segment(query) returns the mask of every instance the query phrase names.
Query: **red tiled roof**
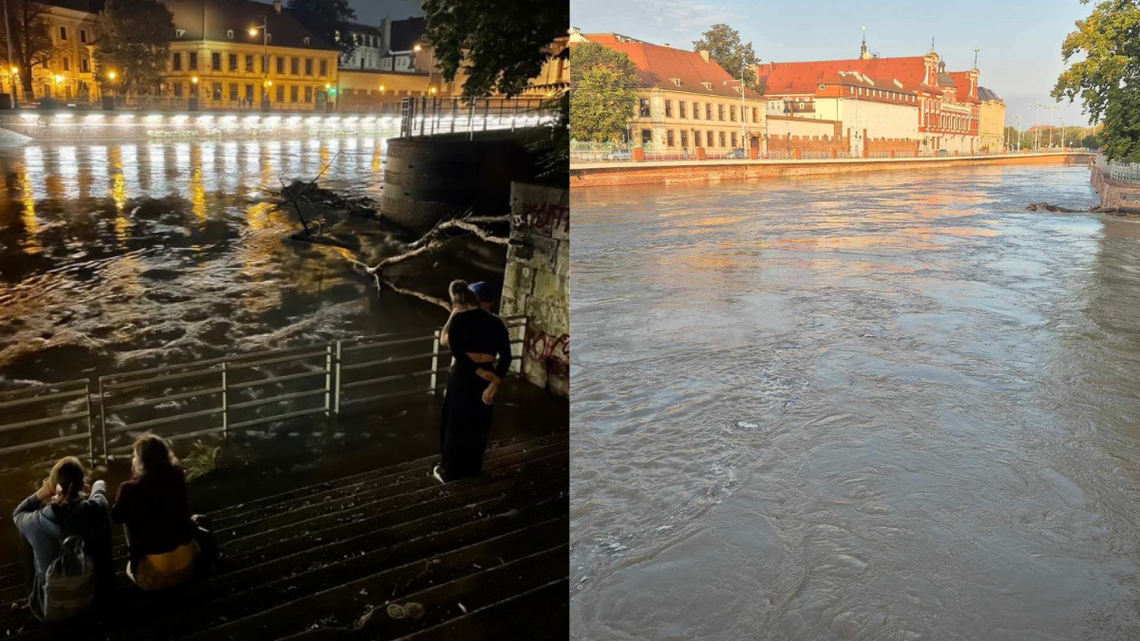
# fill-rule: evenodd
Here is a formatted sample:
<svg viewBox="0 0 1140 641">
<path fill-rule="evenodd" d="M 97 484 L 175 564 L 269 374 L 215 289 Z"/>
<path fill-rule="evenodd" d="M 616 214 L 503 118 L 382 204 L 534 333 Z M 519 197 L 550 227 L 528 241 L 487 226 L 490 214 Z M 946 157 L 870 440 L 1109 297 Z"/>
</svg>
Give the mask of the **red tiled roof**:
<svg viewBox="0 0 1140 641">
<path fill-rule="evenodd" d="M 959 102 L 972 103 L 981 103 L 975 94 L 975 96 L 968 95 L 970 86 L 970 72 L 967 71 L 963 72 L 948 72 L 953 81 L 957 91 L 957 98 Z"/>
<path fill-rule="evenodd" d="M 893 85 L 893 80 L 898 79 L 907 91 L 922 91 L 938 93 L 936 88 L 923 84 L 925 73 L 925 59 L 921 55 L 913 57 L 881 58 L 805 62 L 773 63 L 759 66 L 759 79 L 767 80 L 768 94 L 813 94 L 820 83 L 835 76 L 840 72 L 857 71 L 874 80 L 877 85 Z"/>
<path fill-rule="evenodd" d="M 662 89 L 739 98 L 739 78 L 735 78 L 714 61 L 705 62 L 700 53 L 638 41 L 611 33 L 581 35 L 588 40 L 627 54 L 637 67 L 642 87 L 658 87 Z M 762 95 L 750 90 L 745 90 L 745 97 L 751 99 L 762 99 Z M 673 82 L 673 78 L 680 79 L 680 87 Z M 710 88 L 706 88 L 701 82 L 708 82 Z"/>
</svg>

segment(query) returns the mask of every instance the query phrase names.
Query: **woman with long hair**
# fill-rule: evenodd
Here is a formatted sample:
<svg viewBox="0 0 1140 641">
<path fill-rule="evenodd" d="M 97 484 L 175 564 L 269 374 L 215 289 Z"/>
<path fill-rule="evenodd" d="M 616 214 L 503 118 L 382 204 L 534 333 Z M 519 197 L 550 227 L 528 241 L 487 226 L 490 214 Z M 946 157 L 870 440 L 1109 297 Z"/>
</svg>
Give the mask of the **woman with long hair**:
<svg viewBox="0 0 1140 641">
<path fill-rule="evenodd" d="M 441 462 L 433 473 L 442 482 L 480 474 L 491 425 L 492 404 L 500 383 L 509 370 L 512 357 L 507 329 L 501 320 L 479 306 L 479 300 L 466 281 L 456 280 L 450 284 L 449 290 L 452 306 L 452 313 L 441 333 L 441 343 L 452 351 L 454 362 L 449 375 L 442 412 L 441 431 Z"/>
<path fill-rule="evenodd" d="M 142 590 L 153 591 L 176 586 L 192 578 L 201 552 L 195 539 L 196 527 L 190 512 L 184 472 L 166 441 L 157 435 L 147 433 L 138 437 L 133 446 L 132 478 L 119 486 L 111 513 L 113 522 L 124 525 L 129 547 L 128 575 Z"/>
<path fill-rule="evenodd" d="M 65 457 L 56 463 L 37 491 L 19 504 L 13 515 L 13 521 L 22 535 L 21 556 L 28 574 L 29 606 L 34 616 L 43 621 L 49 621 L 73 614 L 86 606 L 88 598 L 94 600 L 107 595 L 114 588 L 114 578 L 106 483 L 101 480 L 93 482 L 90 494 L 85 493 L 85 469 L 76 457 Z M 65 540 L 76 535 L 82 539 L 84 555 L 94 563 L 95 584 L 91 593 L 69 595 L 69 602 L 47 604 L 47 570 L 52 563 L 61 557 Z"/>
</svg>

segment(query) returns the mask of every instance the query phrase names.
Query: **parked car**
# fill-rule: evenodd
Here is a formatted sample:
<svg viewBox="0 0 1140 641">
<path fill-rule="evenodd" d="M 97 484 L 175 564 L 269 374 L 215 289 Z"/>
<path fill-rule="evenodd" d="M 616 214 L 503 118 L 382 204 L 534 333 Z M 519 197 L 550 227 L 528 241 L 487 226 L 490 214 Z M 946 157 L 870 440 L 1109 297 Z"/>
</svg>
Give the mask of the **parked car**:
<svg viewBox="0 0 1140 641">
<path fill-rule="evenodd" d="M 748 158 L 748 152 L 743 148 L 735 148 L 726 154 L 725 158 L 730 159 L 744 159 Z"/>
<path fill-rule="evenodd" d="M 629 150 L 615 150 L 606 154 L 603 158 L 607 161 L 628 161 L 632 159 L 632 152 Z"/>
</svg>

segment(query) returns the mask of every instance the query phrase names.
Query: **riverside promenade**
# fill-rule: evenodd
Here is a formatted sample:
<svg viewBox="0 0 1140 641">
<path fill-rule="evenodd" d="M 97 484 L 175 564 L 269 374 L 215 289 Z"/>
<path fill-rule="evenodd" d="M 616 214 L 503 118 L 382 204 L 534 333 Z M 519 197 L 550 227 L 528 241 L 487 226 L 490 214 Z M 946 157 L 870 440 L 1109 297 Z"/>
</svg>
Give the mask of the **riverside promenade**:
<svg viewBox="0 0 1140 641">
<path fill-rule="evenodd" d="M 572 163 L 570 167 L 570 183 L 572 188 L 662 183 L 666 184 L 728 181 L 775 177 L 961 167 L 984 165 L 1043 164 L 1089 165 L 1096 154 L 1086 151 L 1036 153 L 966 156 L 902 158 L 793 159 L 657 161 L 594 162 Z"/>
</svg>

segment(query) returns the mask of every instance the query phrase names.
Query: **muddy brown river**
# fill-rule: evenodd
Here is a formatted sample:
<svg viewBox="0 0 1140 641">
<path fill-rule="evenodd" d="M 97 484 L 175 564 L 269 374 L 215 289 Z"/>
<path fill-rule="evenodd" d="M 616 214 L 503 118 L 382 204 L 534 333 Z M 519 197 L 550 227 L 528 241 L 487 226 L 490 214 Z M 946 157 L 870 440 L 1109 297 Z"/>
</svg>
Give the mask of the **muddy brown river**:
<svg viewBox="0 0 1140 641">
<path fill-rule="evenodd" d="M 1076 208 L 1097 204 L 1086 167 L 1016 166 L 697 185 L 587 189 L 573 192 L 572 357 L 572 637 L 585 640 L 912 639 L 1062 640 L 1140 638 L 1140 222 L 1094 215 L 1027 212 L 1025 204 L 1046 201 Z"/>
</svg>

